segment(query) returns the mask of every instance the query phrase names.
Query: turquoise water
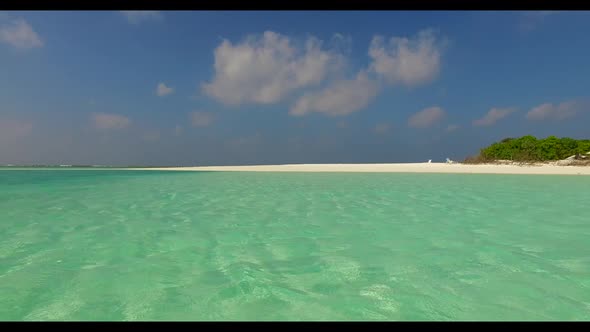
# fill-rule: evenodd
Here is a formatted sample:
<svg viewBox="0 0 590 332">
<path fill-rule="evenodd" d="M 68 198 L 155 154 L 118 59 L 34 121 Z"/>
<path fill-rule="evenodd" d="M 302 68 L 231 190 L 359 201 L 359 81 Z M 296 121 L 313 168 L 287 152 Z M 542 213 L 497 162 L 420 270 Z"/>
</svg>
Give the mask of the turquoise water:
<svg viewBox="0 0 590 332">
<path fill-rule="evenodd" d="M 590 177 L 575 176 L 462 175 L 452 174 L 234 173 L 85 170 L 44 170 L 0 172 L 0 320 L 590 320 Z"/>
</svg>

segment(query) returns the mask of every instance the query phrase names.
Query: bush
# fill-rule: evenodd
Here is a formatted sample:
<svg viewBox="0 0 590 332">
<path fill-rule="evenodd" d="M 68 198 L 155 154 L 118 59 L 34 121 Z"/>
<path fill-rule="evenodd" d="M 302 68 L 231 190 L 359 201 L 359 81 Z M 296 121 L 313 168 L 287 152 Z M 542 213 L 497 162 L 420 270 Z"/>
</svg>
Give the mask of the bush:
<svg viewBox="0 0 590 332">
<path fill-rule="evenodd" d="M 552 136 L 540 140 L 533 136 L 528 135 L 518 138 L 506 138 L 487 147 L 481 150 L 479 155 L 467 158 L 465 163 L 477 163 L 501 160 L 510 160 L 520 162 L 529 162 L 544 161 L 561 160 L 573 155 L 590 152 L 590 140 L 576 140 L 568 137 L 560 138 Z"/>
<path fill-rule="evenodd" d="M 487 163 L 493 161 L 487 159 L 483 156 L 480 154 L 481 155 L 471 156 L 466 158 L 463 162 L 463 163 L 468 164 L 474 164 Z"/>
</svg>

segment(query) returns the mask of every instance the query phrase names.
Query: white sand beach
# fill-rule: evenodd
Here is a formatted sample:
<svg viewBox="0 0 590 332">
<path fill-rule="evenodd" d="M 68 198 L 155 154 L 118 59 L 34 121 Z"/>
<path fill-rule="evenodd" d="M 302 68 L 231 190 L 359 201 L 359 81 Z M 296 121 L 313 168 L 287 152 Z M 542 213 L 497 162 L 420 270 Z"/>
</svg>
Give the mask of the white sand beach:
<svg viewBox="0 0 590 332">
<path fill-rule="evenodd" d="M 381 172 L 414 173 L 447 173 L 500 174 L 531 174 L 564 175 L 590 175 L 590 166 L 559 166 L 554 164 L 530 165 L 466 164 L 455 163 L 451 164 L 447 163 L 390 163 L 388 164 L 298 164 L 276 165 L 234 166 L 210 166 L 188 167 L 146 168 L 136 168 L 139 170 L 159 170 L 182 171 L 222 171 L 245 172 Z"/>
</svg>

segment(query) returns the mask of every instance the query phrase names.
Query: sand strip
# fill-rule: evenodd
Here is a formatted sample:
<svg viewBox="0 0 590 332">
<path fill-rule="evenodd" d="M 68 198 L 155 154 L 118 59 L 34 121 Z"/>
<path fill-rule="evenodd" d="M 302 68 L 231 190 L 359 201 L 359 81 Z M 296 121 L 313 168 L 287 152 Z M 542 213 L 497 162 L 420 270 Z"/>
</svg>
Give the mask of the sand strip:
<svg viewBox="0 0 590 332">
<path fill-rule="evenodd" d="M 479 165 L 436 163 L 393 163 L 389 164 L 306 164 L 239 166 L 212 166 L 188 167 L 144 168 L 134 168 L 137 170 L 158 170 L 181 171 L 221 171 L 244 172 L 382 172 L 405 173 L 463 173 L 467 174 L 471 173 L 476 174 L 536 174 L 569 175 L 590 175 L 590 167 L 586 166 L 528 165 L 523 166 L 515 165 L 497 165 L 485 164 Z"/>
</svg>

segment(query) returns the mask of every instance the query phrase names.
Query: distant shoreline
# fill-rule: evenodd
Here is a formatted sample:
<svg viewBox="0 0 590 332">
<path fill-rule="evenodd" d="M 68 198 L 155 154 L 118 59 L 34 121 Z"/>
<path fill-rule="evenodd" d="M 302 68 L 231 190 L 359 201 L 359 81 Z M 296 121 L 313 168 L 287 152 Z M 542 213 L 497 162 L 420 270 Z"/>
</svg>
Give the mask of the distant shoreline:
<svg viewBox="0 0 590 332">
<path fill-rule="evenodd" d="M 590 166 L 579 166 L 559 165 L 555 163 L 521 164 L 514 163 L 508 164 L 482 164 L 442 163 L 383 163 L 381 164 L 296 164 L 274 165 L 226 166 L 166 167 L 50 167 L 38 167 L 18 166 L 0 167 L 0 170 L 41 170 L 45 169 L 54 170 L 106 170 L 167 171 L 201 171 L 224 172 L 339 172 L 362 173 L 437 173 L 460 174 L 491 174 L 572 175 L 590 175 Z"/>
<path fill-rule="evenodd" d="M 390 163 L 388 164 L 300 164 L 276 165 L 230 166 L 175 167 L 153 168 L 130 168 L 134 170 L 155 170 L 178 171 L 214 171 L 237 172 L 347 172 L 386 173 L 448 173 L 471 174 L 535 174 L 558 175 L 590 175 L 590 167 L 586 166 L 563 166 L 552 164 L 522 165 L 476 164 L 478 165 L 455 163 Z"/>
</svg>

